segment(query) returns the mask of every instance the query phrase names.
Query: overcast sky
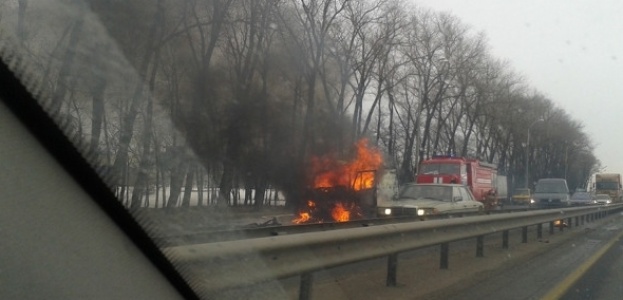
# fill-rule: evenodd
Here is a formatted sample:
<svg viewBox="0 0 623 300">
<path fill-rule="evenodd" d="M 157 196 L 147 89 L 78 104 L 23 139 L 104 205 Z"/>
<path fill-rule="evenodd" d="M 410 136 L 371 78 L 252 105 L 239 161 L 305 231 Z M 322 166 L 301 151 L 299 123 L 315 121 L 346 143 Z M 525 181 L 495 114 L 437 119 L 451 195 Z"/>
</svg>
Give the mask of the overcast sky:
<svg viewBox="0 0 623 300">
<path fill-rule="evenodd" d="M 615 0 L 583 1 L 573 0 L 411 0 L 417 5 L 437 11 L 449 11 L 475 30 L 486 32 L 491 52 L 496 57 L 508 60 L 516 71 L 524 76 L 530 85 L 545 95 L 567 111 L 573 118 L 582 122 L 596 147 L 596 154 L 608 172 L 623 173 L 623 77 L 623 1 Z"/>
</svg>

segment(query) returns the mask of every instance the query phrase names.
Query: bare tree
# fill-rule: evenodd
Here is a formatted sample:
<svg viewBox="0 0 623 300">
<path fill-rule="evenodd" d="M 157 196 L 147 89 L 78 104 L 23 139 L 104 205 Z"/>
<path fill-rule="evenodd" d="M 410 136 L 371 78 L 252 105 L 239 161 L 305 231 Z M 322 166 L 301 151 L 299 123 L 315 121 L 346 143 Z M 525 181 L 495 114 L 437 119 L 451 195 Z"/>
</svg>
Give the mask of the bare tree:
<svg viewBox="0 0 623 300">
<path fill-rule="evenodd" d="M 349 0 L 329 1 L 331 0 L 303 0 L 297 1 L 293 0 L 291 9 L 280 12 L 280 16 L 284 25 L 296 25 L 285 27 L 288 39 L 294 42 L 295 50 L 303 55 L 297 59 L 303 72 L 307 90 L 305 97 L 305 112 L 303 124 L 301 145 L 299 152 L 299 157 L 303 160 L 308 150 L 308 143 L 314 139 L 314 133 L 312 129 L 312 123 L 315 119 L 316 110 L 316 90 L 317 82 L 323 63 L 326 58 L 328 35 L 330 29 L 338 17 L 344 10 Z M 293 21 L 286 17 L 286 13 L 294 13 Z"/>
<path fill-rule="evenodd" d="M 223 29 L 228 19 L 230 7 L 232 0 L 215 0 L 211 1 L 199 0 L 189 0 L 185 2 L 184 13 L 186 15 L 184 27 L 186 44 L 190 55 L 192 72 L 191 70 L 190 79 L 193 93 L 189 111 L 184 112 L 185 116 L 182 123 L 188 140 L 204 161 L 204 165 L 208 164 L 207 159 L 213 155 L 222 158 L 224 149 L 217 146 L 220 142 L 216 134 L 218 130 L 201 131 L 196 129 L 209 127 L 218 128 L 222 126 L 219 121 L 218 113 L 220 105 L 217 94 L 218 81 L 215 75 L 212 64 Z M 221 178 L 220 186 L 221 192 L 218 204 L 225 205 L 229 199 L 229 191 L 232 187 L 232 168 L 225 168 Z"/>
<path fill-rule="evenodd" d="M 258 156 L 265 158 L 267 150 L 265 141 L 267 136 L 266 113 L 268 90 L 269 53 L 274 34 L 274 23 L 272 19 L 275 15 L 277 1 L 271 0 L 264 1 L 244 1 L 234 4 L 230 13 L 232 21 L 224 28 L 224 42 L 223 51 L 228 64 L 228 76 L 232 94 L 235 100 L 225 106 L 234 118 L 225 120 L 226 130 L 229 134 L 223 138 L 227 146 L 224 175 L 228 175 L 228 180 L 233 180 L 232 176 L 236 166 L 231 162 L 239 160 L 249 161 L 245 166 L 239 166 L 246 175 L 245 185 L 257 188 L 255 204 L 258 208 L 263 202 L 268 166 L 255 162 Z M 254 137 L 258 137 L 260 141 L 255 141 Z M 241 118 L 246 122 L 240 122 Z"/>
</svg>

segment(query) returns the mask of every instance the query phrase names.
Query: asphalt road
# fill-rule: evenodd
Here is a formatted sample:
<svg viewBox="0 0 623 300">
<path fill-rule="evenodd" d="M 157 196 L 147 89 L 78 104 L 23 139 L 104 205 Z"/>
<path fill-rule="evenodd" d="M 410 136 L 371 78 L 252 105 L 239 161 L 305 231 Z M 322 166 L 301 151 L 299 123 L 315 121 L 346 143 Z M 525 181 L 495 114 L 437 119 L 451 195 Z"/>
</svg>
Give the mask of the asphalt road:
<svg viewBox="0 0 623 300">
<path fill-rule="evenodd" d="M 605 225 L 597 226 L 594 222 L 576 229 L 586 231 L 586 234 L 571 238 L 558 244 L 549 251 L 529 259 L 513 267 L 500 270 L 488 279 L 469 288 L 464 289 L 452 296 L 445 297 L 445 299 L 590 299 L 621 299 L 623 295 L 621 291 L 621 284 L 612 284 L 613 280 L 623 282 L 623 268 L 613 265 L 612 260 L 622 264 L 620 247 L 615 247 L 614 251 L 609 251 L 610 262 L 602 260 L 596 273 L 601 275 L 588 274 L 581 271 L 587 267 L 587 262 L 595 258 L 596 253 L 608 246 L 609 242 L 619 234 L 623 228 L 622 217 L 618 215 L 607 219 Z M 571 285 L 577 274 L 581 275 L 586 274 L 582 283 Z M 605 281 L 604 275 L 611 281 Z M 610 277 L 604 274 L 612 274 Z"/>
<path fill-rule="evenodd" d="M 582 275 L 576 282 L 571 285 L 562 298 L 572 300 L 603 299 L 623 299 L 623 240 L 620 238 L 623 233 L 621 221 L 606 227 L 601 231 L 589 236 L 595 242 L 601 244 L 607 244 L 603 248 L 603 255 L 595 256 L 596 262 L 592 265 L 587 265 L 583 268 L 578 269 L 578 275 Z M 614 238 L 611 236 L 615 234 Z"/>
</svg>

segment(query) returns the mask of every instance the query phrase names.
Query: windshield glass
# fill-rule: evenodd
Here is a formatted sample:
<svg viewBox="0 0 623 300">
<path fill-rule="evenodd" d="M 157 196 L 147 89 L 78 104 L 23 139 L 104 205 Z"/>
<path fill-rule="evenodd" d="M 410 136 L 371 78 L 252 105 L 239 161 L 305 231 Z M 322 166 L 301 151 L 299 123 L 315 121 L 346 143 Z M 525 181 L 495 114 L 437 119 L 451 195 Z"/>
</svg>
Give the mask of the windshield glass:
<svg viewBox="0 0 623 300">
<path fill-rule="evenodd" d="M 22 114 L 20 120 L 68 174 L 74 161 L 87 161 L 71 180 L 78 181 L 89 171 L 98 185 L 79 182 L 86 193 L 78 203 L 93 202 L 95 208 L 104 211 L 126 243 L 143 244 L 142 256 L 173 284 L 187 283 L 189 290 L 206 299 L 306 299 L 305 286 L 321 289 L 314 297 L 330 299 L 412 298 L 412 291 L 431 293 L 460 285 L 443 276 L 399 281 L 400 291 L 378 288 L 384 283 L 354 285 L 344 284 L 353 276 L 386 269 L 386 265 L 349 266 L 374 254 L 393 263 L 399 253 L 419 250 L 405 239 L 376 252 L 323 228 L 354 227 L 369 239 L 382 213 L 391 228 L 395 211 L 379 211 L 379 203 L 400 199 L 477 199 L 486 205 L 463 200 L 460 207 L 470 213 L 493 213 L 535 205 L 529 197 L 512 198 L 508 191 L 524 186 L 541 193 L 569 193 L 564 184 L 534 184 L 541 178 L 565 178 L 570 189 L 620 189 L 616 183 L 596 182 L 597 175 L 623 173 L 623 163 L 614 149 L 620 149 L 613 131 L 619 121 L 623 51 L 619 39 L 622 5 L 615 2 L 572 5 L 564 1 L 525 1 L 333 0 L 0 0 L 0 57 L 4 71 L 0 76 L 0 96 L 6 116 Z M 45 263 L 26 264 L 33 256 L 47 261 L 46 251 L 73 254 L 73 242 L 56 242 L 57 235 L 42 232 L 59 224 L 41 221 L 39 216 L 59 212 L 58 223 L 75 215 L 65 211 L 64 198 L 53 188 L 66 189 L 60 184 L 35 197 L 26 193 L 42 185 L 31 166 L 12 165 L 15 156 L 32 150 L 1 123 L 0 144 L 15 151 L 0 154 L 0 204 L 0 249 L 20 259 L 5 259 L 19 266 L 23 277 L 42 275 L 14 289 L 27 294 L 31 285 L 53 289 L 62 271 L 48 270 Z M 313 236 L 341 238 L 334 253 L 317 252 L 305 235 L 311 231 Z M 30 240 L 46 244 L 29 248 L 5 236 L 22 237 L 15 227 L 37 225 Z M 70 298 L 84 293 L 29 295 L 3 294 L 6 284 L 0 288 L 0 299 Z M 411 186 L 420 173 L 429 183 L 458 182 L 468 187 Z M 421 221 L 438 212 L 411 209 L 410 221 Z M 12 223 L 7 217 L 18 207 L 33 217 Z M 67 285 L 95 290 L 115 290 L 114 286 L 96 287 L 90 277 L 91 282 Z M 275 249 L 293 257 L 266 256 L 265 249 Z M 95 246 L 93 254 L 126 252 Z M 439 267 L 432 265 L 417 270 L 417 277 Z M 14 273 L 1 269 L 0 284 Z M 131 285 L 138 276 L 129 274 L 124 283 Z M 56 147 L 53 140 L 70 143 L 68 147 Z M 34 108 L 42 110 L 43 117 L 29 113 Z M 513 195 L 528 195 L 530 191 L 519 189 Z M 14 201 L 5 200 L 5 193 L 15 194 Z M 222 259 L 238 250 L 239 257 Z M 42 167 L 48 166 L 35 160 L 25 160 Z M 60 171 L 46 176 L 62 177 Z M 487 227 L 497 234 L 500 227 Z M 440 261 L 426 257 L 422 262 Z"/>
<path fill-rule="evenodd" d="M 568 193 L 568 190 L 564 183 L 560 182 L 539 182 L 536 187 L 535 192 L 536 193 Z"/>
<path fill-rule="evenodd" d="M 459 174 L 460 172 L 460 164 L 456 164 L 440 163 L 437 164 L 431 163 L 427 164 L 422 164 L 421 169 L 421 174 Z"/>
<path fill-rule="evenodd" d="M 592 197 L 590 193 L 584 192 L 577 192 L 573 194 L 571 198 L 573 200 L 590 200 Z"/>
<path fill-rule="evenodd" d="M 530 195 L 530 190 L 528 189 L 517 189 L 514 191 L 514 195 L 519 196 L 526 196 Z"/>
<path fill-rule="evenodd" d="M 421 199 L 427 199 L 443 201 L 450 202 L 452 201 L 452 187 L 448 186 L 424 186 L 413 185 L 409 186 L 403 187 L 399 194 L 398 200 Z"/>
<path fill-rule="evenodd" d="M 597 189 L 610 190 L 616 190 L 620 188 L 618 183 L 616 182 L 598 182 L 596 183 L 596 187 Z"/>
</svg>

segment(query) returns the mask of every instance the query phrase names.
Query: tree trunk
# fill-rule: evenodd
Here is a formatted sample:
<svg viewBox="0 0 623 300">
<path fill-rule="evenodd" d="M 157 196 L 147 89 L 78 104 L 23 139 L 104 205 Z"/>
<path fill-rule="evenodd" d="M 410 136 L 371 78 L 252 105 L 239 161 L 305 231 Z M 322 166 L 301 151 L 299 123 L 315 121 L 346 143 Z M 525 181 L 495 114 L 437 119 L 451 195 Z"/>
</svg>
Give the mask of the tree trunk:
<svg viewBox="0 0 623 300">
<path fill-rule="evenodd" d="M 199 167 L 197 171 L 196 177 L 196 181 L 198 193 L 198 199 L 197 206 L 203 206 L 204 195 L 203 191 L 204 187 L 204 174 L 203 169 Z"/>
<path fill-rule="evenodd" d="M 56 81 L 55 88 L 51 101 L 50 112 L 51 116 L 56 116 L 60 111 L 68 89 L 71 74 L 71 70 L 74 60 L 78 42 L 82 33 L 83 25 L 84 22 L 82 13 L 79 13 L 77 18 L 73 24 L 68 43 L 61 67 Z"/>
<path fill-rule="evenodd" d="M 143 119 L 144 124 L 142 142 L 142 153 L 140 159 L 138 172 L 132 196 L 130 208 L 136 208 L 140 207 L 143 195 L 148 196 L 148 191 L 149 171 L 150 171 L 152 163 L 151 151 L 153 118 L 153 97 L 149 96 L 147 98 L 147 105 L 146 110 L 143 115 Z M 149 90 L 153 93 L 155 89 L 155 83 L 158 66 L 158 60 L 156 59 L 153 65 L 149 83 Z"/>
<path fill-rule="evenodd" d="M 405 146 L 405 150 L 400 170 L 399 178 L 399 182 L 403 183 L 406 182 L 410 182 L 414 180 L 414 171 L 412 167 L 413 149 L 414 149 L 415 139 L 417 135 L 417 128 L 418 127 L 414 128 L 409 137 Z"/>
<path fill-rule="evenodd" d="M 116 158 L 114 163 L 113 170 L 119 170 L 121 166 L 128 163 L 128 158 L 130 143 L 133 137 L 135 121 L 142 103 L 144 90 L 144 83 L 141 81 L 136 84 L 131 101 L 129 111 L 121 118 L 119 144 Z M 147 78 L 147 72 L 152 59 L 156 53 L 156 50 L 154 46 L 156 43 L 156 36 L 163 22 L 162 17 L 162 5 L 158 5 L 159 9 L 155 14 L 147 39 L 146 48 L 145 46 L 146 52 L 141 63 L 138 71 L 142 78 Z"/>
<path fill-rule="evenodd" d="M 265 180 L 260 179 L 258 183 L 255 188 L 254 202 L 254 206 L 256 210 L 260 210 L 263 205 L 265 200 L 266 192 L 266 185 Z"/>
<path fill-rule="evenodd" d="M 193 185 L 195 170 L 194 172 L 195 167 L 194 164 L 190 163 L 193 164 L 189 166 L 187 171 L 185 185 L 184 190 L 184 194 L 181 206 L 184 207 L 190 207 L 191 196 L 192 194 L 193 189 Z"/>
<path fill-rule="evenodd" d="M 217 206 L 222 207 L 226 207 L 229 203 L 231 199 L 230 195 L 232 188 L 233 172 L 231 164 L 225 163 L 223 167 L 223 171 L 220 182 L 219 187 L 219 195 L 217 201 Z"/>
<path fill-rule="evenodd" d="M 180 162 L 175 166 L 174 166 L 171 172 L 170 179 L 170 186 L 169 197 L 167 203 L 167 207 L 174 207 L 178 206 L 178 201 L 181 193 L 181 189 L 183 184 L 184 179 L 185 163 Z"/>
<path fill-rule="evenodd" d="M 106 80 L 103 78 L 98 78 L 97 81 L 96 86 L 93 91 L 92 98 L 92 112 L 91 133 L 91 137 L 88 151 L 92 154 L 98 152 L 98 148 L 100 139 L 105 112 L 104 97 L 104 92 L 106 85 Z"/>
<path fill-rule="evenodd" d="M 178 205 L 178 201 L 181 193 L 181 189 L 183 180 L 182 174 L 178 173 L 180 172 L 176 172 L 171 174 L 171 178 L 169 196 L 168 198 L 166 207 L 170 208 L 173 207 L 177 207 Z"/>
</svg>

